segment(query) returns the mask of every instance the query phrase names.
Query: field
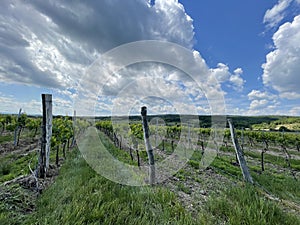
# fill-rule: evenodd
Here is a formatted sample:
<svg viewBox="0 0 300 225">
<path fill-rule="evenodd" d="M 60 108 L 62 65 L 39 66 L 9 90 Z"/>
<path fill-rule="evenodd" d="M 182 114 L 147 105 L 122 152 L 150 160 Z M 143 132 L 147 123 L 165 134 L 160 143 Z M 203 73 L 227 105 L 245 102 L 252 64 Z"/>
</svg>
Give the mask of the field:
<svg viewBox="0 0 300 225">
<path fill-rule="evenodd" d="M 0 139 L 0 224 L 300 224 L 300 170 L 299 133 L 293 129 L 297 126 L 299 118 L 290 119 L 269 117 L 263 118 L 231 118 L 236 127 L 237 139 L 241 145 L 246 162 L 253 180 L 253 184 L 245 182 L 236 155 L 229 130 L 225 129 L 223 142 L 217 143 L 220 147 L 215 158 L 208 167 L 203 168 L 200 163 L 204 153 L 213 148 L 208 138 L 213 131 L 208 126 L 195 129 L 192 133 L 197 135 L 183 137 L 193 151 L 191 156 L 183 167 L 161 183 L 139 187 L 127 186 L 113 182 L 98 174 L 86 161 L 85 156 L 72 141 L 74 133 L 89 143 L 85 137 L 92 129 L 102 144 L 116 159 L 129 165 L 142 167 L 148 165 L 148 158 L 143 138 L 143 131 L 138 117 L 133 119 L 129 130 L 123 129 L 121 125 L 113 128 L 111 122 L 106 119 L 98 120 L 94 127 L 83 118 L 77 121 L 78 127 L 72 129 L 72 118 L 58 117 L 53 119 L 53 134 L 50 155 L 50 167 L 46 178 L 38 178 L 33 174 L 37 166 L 40 146 L 40 118 L 24 118 L 24 122 L 13 118 L 3 128 Z M 168 157 L 174 157 L 176 150 L 181 147 L 180 134 L 190 129 L 179 124 L 176 117 L 168 116 L 163 119 L 169 123 L 158 127 L 150 124 L 151 142 L 154 147 L 155 164 L 158 164 Z M 14 146 L 14 130 L 20 123 L 22 128 L 18 145 Z M 33 121 L 37 121 L 35 126 Z"/>
</svg>

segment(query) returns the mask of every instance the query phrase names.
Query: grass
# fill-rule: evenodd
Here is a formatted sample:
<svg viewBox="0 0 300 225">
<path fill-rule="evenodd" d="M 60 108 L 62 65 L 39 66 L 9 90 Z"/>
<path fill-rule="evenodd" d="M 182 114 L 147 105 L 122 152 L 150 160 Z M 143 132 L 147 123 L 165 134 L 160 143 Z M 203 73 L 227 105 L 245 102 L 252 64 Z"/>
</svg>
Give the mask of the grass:
<svg viewBox="0 0 300 225">
<path fill-rule="evenodd" d="M 1 187 L 0 190 L 1 190 L 0 195 L 0 224 L 7 224 L 11 225 L 18 224 L 22 224 L 23 221 L 33 209 L 34 196 L 30 193 L 30 191 L 24 189 L 17 184 L 13 184 L 15 185 L 11 185 L 8 187 Z"/>
<path fill-rule="evenodd" d="M 74 152 L 72 158 L 67 159 L 60 172 L 60 175 L 56 181 L 48 190 L 44 192 L 37 204 L 37 211 L 28 218 L 25 224 L 196 224 L 191 215 L 181 206 L 173 193 L 162 187 L 133 187 L 120 185 L 112 182 L 98 175 L 91 169 L 77 152 Z"/>
<path fill-rule="evenodd" d="M 31 166 L 33 169 L 37 162 L 37 155 L 36 151 L 26 155 L 19 155 L 12 153 L 9 154 L 2 158 L 0 158 L 0 183 L 3 182 L 13 179 L 21 175 L 25 175 L 30 173 L 28 165 L 30 161 L 31 162 Z"/>
<path fill-rule="evenodd" d="M 284 199 L 296 202 L 296 203 L 300 204 L 300 182 L 299 180 L 295 180 L 294 178 L 287 174 L 276 174 L 265 171 L 265 172 L 259 175 L 253 173 L 252 175 L 255 181 L 258 183 L 271 193 L 276 196 L 282 198 L 280 199 Z"/>
<path fill-rule="evenodd" d="M 241 178 L 242 180 L 242 173 L 240 167 L 237 165 L 233 165 L 233 162 L 237 161 L 235 160 L 237 159 L 233 156 L 224 156 L 220 157 L 216 157 L 210 166 L 213 168 L 217 169 L 218 172 L 232 179 L 232 178 L 240 180 Z"/>
<path fill-rule="evenodd" d="M 174 150 L 172 148 L 172 144 L 170 142 L 166 141 L 164 141 L 164 150 L 165 154 L 169 155 L 173 154 Z M 161 142 L 158 146 L 158 148 L 162 150 L 163 149 L 163 145 Z M 177 145 L 174 141 L 174 149 L 176 149 Z"/>
<path fill-rule="evenodd" d="M 275 225 L 292 224 L 299 224 L 300 220 L 295 216 L 285 213 L 274 203 L 270 201 L 265 199 L 259 195 L 255 187 L 247 185 L 243 187 L 236 187 L 229 189 L 225 191 L 224 195 L 216 195 L 209 200 L 207 206 L 207 210 L 217 218 L 216 225 L 226 220 L 226 224 L 258 224 L 262 225 L 269 224 Z"/>
<path fill-rule="evenodd" d="M 264 161 L 265 163 L 269 163 L 280 166 L 287 169 L 288 165 L 284 157 L 277 156 L 271 155 L 267 153 L 265 153 L 264 156 Z M 300 160 L 292 159 L 290 159 L 291 167 L 291 168 L 295 170 L 300 171 Z M 261 160 L 261 154 L 256 152 L 247 151 L 243 153 L 247 156 L 249 156 L 256 159 Z"/>
<path fill-rule="evenodd" d="M 5 134 L 0 135 L 0 144 L 1 144 L 14 141 L 14 132 L 12 131 L 13 132 L 9 132 L 4 135 Z M 30 132 L 27 128 L 23 129 L 21 133 L 20 140 L 30 140 L 35 137 L 33 137 L 34 132 Z M 40 135 L 40 130 L 39 132 L 38 131 L 36 135 Z"/>
<path fill-rule="evenodd" d="M 3 143 L 13 141 L 13 137 L 14 138 L 12 134 L 7 134 L 9 135 L 0 135 L 0 144 Z"/>
</svg>

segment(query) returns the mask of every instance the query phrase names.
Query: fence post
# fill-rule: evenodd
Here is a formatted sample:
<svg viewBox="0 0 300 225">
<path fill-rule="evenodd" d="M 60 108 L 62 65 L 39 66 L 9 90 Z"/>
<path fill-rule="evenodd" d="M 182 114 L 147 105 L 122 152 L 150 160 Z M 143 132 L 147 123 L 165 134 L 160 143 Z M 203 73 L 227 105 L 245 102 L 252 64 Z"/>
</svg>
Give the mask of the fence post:
<svg viewBox="0 0 300 225">
<path fill-rule="evenodd" d="M 72 122 L 73 128 L 73 135 L 71 143 L 71 147 L 74 147 L 76 144 L 76 136 L 75 138 L 76 132 L 76 110 L 74 110 L 72 121 L 73 123 Z"/>
<path fill-rule="evenodd" d="M 243 153 L 240 147 L 236 136 L 235 133 L 234 127 L 230 119 L 228 119 L 228 123 L 229 123 L 232 140 L 236 153 L 236 155 L 238 159 L 240 165 L 241 171 L 242 169 L 243 176 L 246 181 L 250 183 L 253 183 L 253 181 L 248 169 Z"/>
<path fill-rule="evenodd" d="M 150 143 L 149 136 L 149 129 L 147 119 L 147 107 L 143 106 L 141 109 L 141 114 L 144 134 L 144 138 L 146 149 L 148 155 L 149 163 L 149 184 L 152 185 L 155 183 L 155 165 L 154 158 L 153 149 Z"/>
<path fill-rule="evenodd" d="M 41 148 L 39 160 L 39 167 L 38 171 L 39 173 L 39 177 L 44 178 L 46 175 L 47 171 L 49 167 L 50 150 L 51 142 L 50 144 L 52 133 L 52 95 L 50 94 L 42 94 L 43 115 L 42 126 L 42 133 Z"/>
<path fill-rule="evenodd" d="M 18 138 L 18 133 L 20 132 L 18 132 L 20 128 L 19 123 L 18 122 L 21 115 L 22 109 L 23 108 L 20 108 L 17 118 L 17 125 L 14 132 L 14 146 L 17 146 L 18 144 L 18 140 L 17 142 Z"/>
</svg>

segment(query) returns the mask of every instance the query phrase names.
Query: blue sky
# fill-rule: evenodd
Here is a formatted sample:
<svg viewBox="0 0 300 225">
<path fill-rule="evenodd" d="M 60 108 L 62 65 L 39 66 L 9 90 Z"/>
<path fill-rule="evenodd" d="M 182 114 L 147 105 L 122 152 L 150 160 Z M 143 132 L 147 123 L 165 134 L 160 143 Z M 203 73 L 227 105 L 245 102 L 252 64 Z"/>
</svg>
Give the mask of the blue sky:
<svg viewBox="0 0 300 225">
<path fill-rule="evenodd" d="M 168 65 L 143 63 L 126 68 L 113 75 L 87 73 L 88 69 L 108 51 L 124 44 L 136 41 L 152 40 L 173 42 L 188 49 L 195 55 L 195 60 L 205 60 L 201 74 L 209 74 L 218 80 L 216 87 L 224 96 L 227 114 L 244 115 L 300 115 L 300 0 L 275 0 L 269 1 L 253 0 L 249 1 L 229 0 L 225 1 L 219 0 L 202 1 L 192 0 L 161 0 L 151 1 L 143 0 L 59 1 L 48 0 L 42 1 L 35 0 L 31 1 L 6 0 L 0 10 L 0 113 L 16 113 L 21 106 L 27 114 L 41 114 L 41 93 L 53 93 L 54 114 L 72 114 L 74 108 L 84 109 L 91 108 L 82 114 L 93 111 L 98 115 L 107 115 L 116 108 L 125 105 L 130 105 L 130 113 L 138 113 L 140 103 L 149 105 L 152 113 L 167 113 L 178 112 L 184 109 L 188 112 L 195 110 L 200 114 L 211 114 L 211 106 L 204 96 L 213 96 L 208 90 L 202 90 L 181 71 Z M 155 98 L 138 99 L 141 90 L 149 87 L 149 78 L 159 81 L 149 94 Z M 125 99 L 119 95 L 127 86 L 132 96 Z M 91 93 L 81 96 L 82 89 L 89 89 Z M 147 71 L 143 78 L 139 77 Z M 155 54 L 162 54 L 158 50 Z"/>
</svg>

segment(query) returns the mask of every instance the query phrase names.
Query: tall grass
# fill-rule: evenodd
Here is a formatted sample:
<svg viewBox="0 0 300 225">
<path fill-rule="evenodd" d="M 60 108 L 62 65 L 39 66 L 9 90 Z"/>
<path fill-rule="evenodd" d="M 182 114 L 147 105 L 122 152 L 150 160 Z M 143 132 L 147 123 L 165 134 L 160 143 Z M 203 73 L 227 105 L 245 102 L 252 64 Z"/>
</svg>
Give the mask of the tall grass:
<svg viewBox="0 0 300 225">
<path fill-rule="evenodd" d="M 56 181 L 40 198 L 37 205 L 37 210 L 26 222 L 26 224 L 150 224 L 198 224 L 177 200 L 175 194 L 162 187 L 133 187 L 120 185 L 112 182 L 96 174 L 85 162 L 77 152 L 73 154 L 78 154 L 71 159 L 68 159 L 62 169 L 59 177 Z"/>
<path fill-rule="evenodd" d="M 254 224 L 265 225 L 269 224 L 276 225 L 276 224 L 281 225 L 287 224 L 292 225 L 299 224 L 300 220 L 296 216 L 288 214 L 284 212 L 274 203 L 261 197 L 253 186 L 248 185 L 243 188 L 239 187 L 232 188 L 225 191 L 224 195 L 216 195 L 208 201 L 207 207 L 208 211 L 214 215 L 217 219 L 217 224 L 225 221 L 225 224 L 234 224 L 238 225 L 243 224 Z"/>
</svg>

